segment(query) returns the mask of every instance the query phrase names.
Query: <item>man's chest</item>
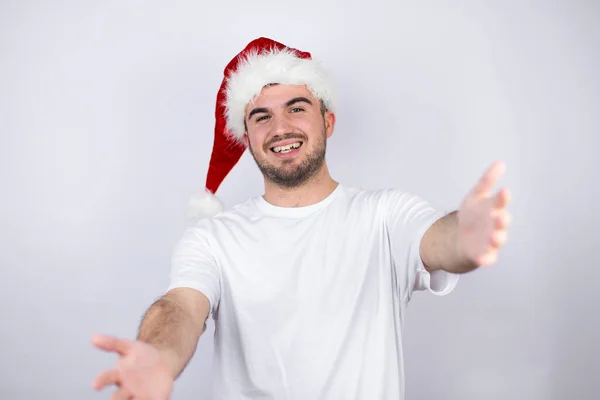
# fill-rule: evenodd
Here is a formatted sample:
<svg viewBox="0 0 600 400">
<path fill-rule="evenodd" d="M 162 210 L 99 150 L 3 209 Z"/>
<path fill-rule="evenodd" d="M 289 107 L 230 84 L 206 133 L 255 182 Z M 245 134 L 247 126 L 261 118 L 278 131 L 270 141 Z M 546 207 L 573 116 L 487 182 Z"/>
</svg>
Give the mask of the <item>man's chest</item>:
<svg viewBox="0 0 600 400">
<path fill-rule="evenodd" d="M 248 317 L 265 322 L 282 319 L 275 317 L 290 315 L 309 316 L 318 313 L 332 314 L 342 312 L 346 309 L 353 313 L 360 307 L 369 309 L 377 308 L 382 295 L 389 294 L 393 280 L 389 247 L 384 231 L 373 225 L 359 226 L 350 219 L 330 221 L 295 222 L 275 227 L 268 225 L 233 233 L 220 248 L 217 257 L 221 272 L 221 298 L 231 309 L 242 310 Z"/>
</svg>

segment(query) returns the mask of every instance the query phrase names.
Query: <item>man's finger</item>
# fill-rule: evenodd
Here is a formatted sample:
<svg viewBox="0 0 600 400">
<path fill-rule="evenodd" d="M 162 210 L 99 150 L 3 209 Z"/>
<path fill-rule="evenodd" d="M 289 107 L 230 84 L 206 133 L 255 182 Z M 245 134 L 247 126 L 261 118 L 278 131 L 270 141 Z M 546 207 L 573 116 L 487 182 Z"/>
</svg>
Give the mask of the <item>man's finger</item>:
<svg viewBox="0 0 600 400">
<path fill-rule="evenodd" d="M 118 384 L 119 378 L 119 373 L 116 369 L 112 369 L 103 372 L 97 376 L 92 385 L 95 390 L 101 390 L 110 385 L 114 385 Z"/>
<path fill-rule="evenodd" d="M 505 244 L 507 240 L 507 233 L 505 230 L 501 230 L 493 233 L 491 241 L 491 245 L 495 248 L 497 249 Z"/>
<path fill-rule="evenodd" d="M 495 197 L 494 202 L 494 206 L 497 208 L 503 208 L 507 206 L 510 201 L 511 195 L 509 189 L 505 188 L 501 188 L 503 189 L 499 190 Z"/>
<path fill-rule="evenodd" d="M 113 393 L 110 399 L 111 400 L 133 400 L 134 396 L 128 391 L 122 388 L 120 388 L 115 392 Z"/>
<path fill-rule="evenodd" d="M 92 344 L 96 347 L 103 350 L 116 352 L 122 355 L 126 354 L 129 350 L 131 348 L 132 342 L 128 340 L 105 335 L 94 335 L 92 338 Z"/>
<path fill-rule="evenodd" d="M 497 253 L 495 252 L 491 252 L 487 254 L 478 258 L 478 265 L 483 266 L 488 266 L 493 264 L 497 262 Z"/>
<path fill-rule="evenodd" d="M 506 210 L 498 212 L 498 214 L 494 216 L 495 224 L 495 229 L 498 229 L 503 230 L 508 228 L 512 221 L 512 217 L 511 216 Z"/>
<path fill-rule="evenodd" d="M 499 161 L 492 164 L 488 169 L 482 176 L 479 181 L 473 189 L 473 193 L 476 195 L 483 194 L 490 191 L 494 187 L 505 171 L 505 163 Z"/>
</svg>

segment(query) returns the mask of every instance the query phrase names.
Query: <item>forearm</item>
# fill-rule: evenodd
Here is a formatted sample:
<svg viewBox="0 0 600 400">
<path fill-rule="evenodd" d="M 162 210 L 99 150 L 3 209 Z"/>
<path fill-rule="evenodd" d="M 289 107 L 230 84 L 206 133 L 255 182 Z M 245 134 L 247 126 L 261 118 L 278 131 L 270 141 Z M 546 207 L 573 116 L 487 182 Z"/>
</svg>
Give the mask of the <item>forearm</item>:
<svg viewBox="0 0 600 400">
<path fill-rule="evenodd" d="M 420 247 L 420 252 L 422 260 L 428 270 L 433 270 L 440 269 L 454 273 L 465 273 L 473 270 L 478 267 L 475 263 L 467 258 L 460 240 L 458 232 L 458 212 L 453 212 L 437 220 L 423 236 Z"/>
<path fill-rule="evenodd" d="M 181 298 L 171 294 L 167 294 L 155 302 L 147 311 L 140 326 L 137 339 L 152 345 L 160 352 L 163 362 L 175 378 L 179 376 L 193 355 L 199 339 L 205 328 L 205 320 L 208 313 L 208 304 L 200 303 Z"/>
</svg>

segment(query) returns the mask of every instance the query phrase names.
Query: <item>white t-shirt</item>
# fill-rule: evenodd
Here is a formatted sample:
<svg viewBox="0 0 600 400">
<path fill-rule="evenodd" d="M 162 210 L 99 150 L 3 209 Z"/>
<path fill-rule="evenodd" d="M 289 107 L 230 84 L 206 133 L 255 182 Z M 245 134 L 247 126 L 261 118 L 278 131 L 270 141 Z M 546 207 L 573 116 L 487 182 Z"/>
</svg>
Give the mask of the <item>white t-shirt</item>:
<svg viewBox="0 0 600 400">
<path fill-rule="evenodd" d="M 271 205 L 259 196 L 209 219 L 202 220 L 186 231 L 174 252 L 169 290 L 178 287 L 192 287 L 204 293 L 210 301 L 215 325 L 214 362 L 214 399 L 305 400 L 404 399 L 404 374 L 402 340 L 402 328 L 405 308 L 414 290 L 428 290 L 438 295 L 445 295 L 455 288 L 459 276 L 440 270 L 430 273 L 425 270 L 418 251 L 421 237 L 430 225 L 443 215 L 417 196 L 396 190 L 363 190 L 339 184 L 331 195 L 317 204 L 296 208 L 284 208 Z"/>
</svg>

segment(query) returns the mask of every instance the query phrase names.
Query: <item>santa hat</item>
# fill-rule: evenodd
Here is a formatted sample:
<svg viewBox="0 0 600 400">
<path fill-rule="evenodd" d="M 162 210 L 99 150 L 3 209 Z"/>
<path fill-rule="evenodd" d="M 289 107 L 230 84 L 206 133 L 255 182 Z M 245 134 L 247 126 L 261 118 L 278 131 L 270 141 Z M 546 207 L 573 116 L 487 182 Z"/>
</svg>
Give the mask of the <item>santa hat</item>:
<svg viewBox="0 0 600 400">
<path fill-rule="evenodd" d="M 252 41 L 228 63 L 224 71 L 224 78 L 217 95 L 215 118 L 214 142 L 208 170 L 205 189 L 191 197 L 187 216 L 194 219 L 213 216 L 223 210 L 223 205 L 215 195 L 217 190 L 227 175 L 238 162 L 246 148 L 243 139 L 245 131 L 245 110 L 247 105 L 258 96 L 264 87 L 270 84 L 305 85 L 316 98 L 320 99 L 328 110 L 333 110 L 332 87 L 326 73 L 317 62 L 313 60 L 310 53 L 291 48 L 283 44 L 267 38 L 262 37 Z"/>
</svg>

